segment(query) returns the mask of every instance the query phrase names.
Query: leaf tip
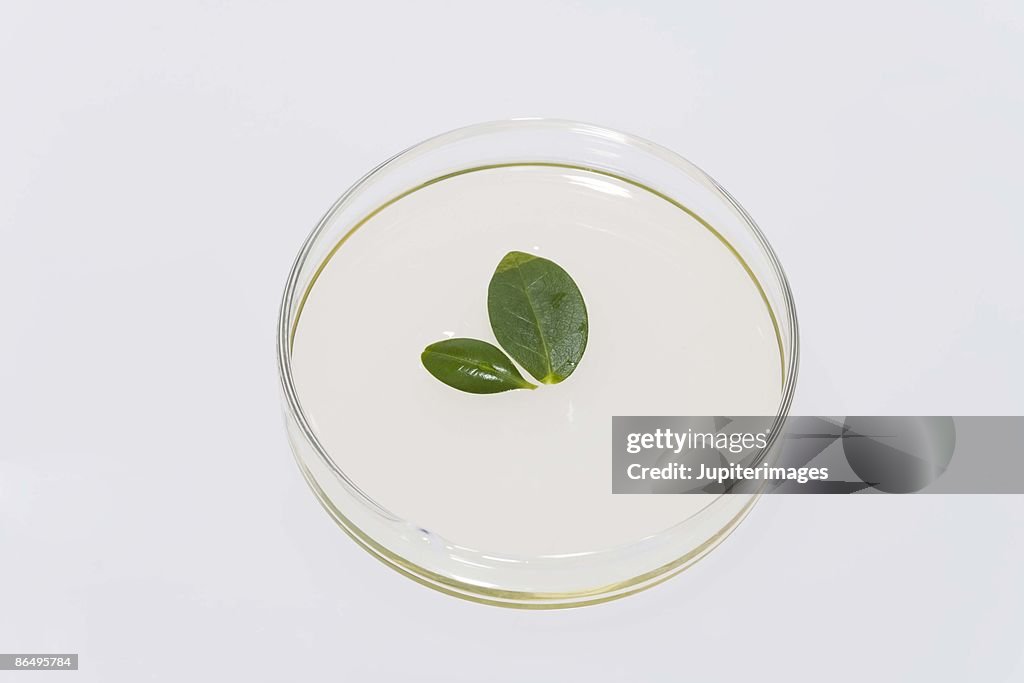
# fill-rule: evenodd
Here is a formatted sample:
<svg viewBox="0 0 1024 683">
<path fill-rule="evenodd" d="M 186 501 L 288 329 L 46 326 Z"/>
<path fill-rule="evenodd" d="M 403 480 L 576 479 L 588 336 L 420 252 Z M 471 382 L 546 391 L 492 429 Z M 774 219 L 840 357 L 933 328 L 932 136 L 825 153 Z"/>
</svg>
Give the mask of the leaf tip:
<svg viewBox="0 0 1024 683">
<path fill-rule="evenodd" d="M 510 251 L 502 258 L 497 267 L 496 272 L 503 272 L 518 267 L 523 264 L 538 258 L 536 255 L 525 252 L 517 251 Z"/>
</svg>

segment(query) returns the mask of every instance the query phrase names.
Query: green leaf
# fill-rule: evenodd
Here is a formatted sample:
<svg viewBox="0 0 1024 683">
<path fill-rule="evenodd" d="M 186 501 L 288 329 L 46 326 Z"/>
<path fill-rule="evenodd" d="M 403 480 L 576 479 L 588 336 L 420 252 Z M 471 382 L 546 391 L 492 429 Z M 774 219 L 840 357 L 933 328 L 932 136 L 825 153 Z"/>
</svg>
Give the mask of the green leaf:
<svg viewBox="0 0 1024 683">
<path fill-rule="evenodd" d="M 488 287 L 488 309 L 492 329 L 501 346 L 535 378 L 543 384 L 553 384 L 563 381 L 574 372 L 584 353 L 588 338 L 588 318 L 585 302 L 576 284 L 566 271 L 552 261 L 522 252 L 510 252 L 499 263 Z"/>
<path fill-rule="evenodd" d="M 483 341 L 465 338 L 454 338 L 437 342 L 426 347 L 421 356 L 421 360 L 427 371 L 440 381 L 456 389 L 469 393 L 484 394 L 497 393 L 517 389 L 536 389 L 535 385 L 524 379 L 510 359 L 498 347 Z"/>
</svg>

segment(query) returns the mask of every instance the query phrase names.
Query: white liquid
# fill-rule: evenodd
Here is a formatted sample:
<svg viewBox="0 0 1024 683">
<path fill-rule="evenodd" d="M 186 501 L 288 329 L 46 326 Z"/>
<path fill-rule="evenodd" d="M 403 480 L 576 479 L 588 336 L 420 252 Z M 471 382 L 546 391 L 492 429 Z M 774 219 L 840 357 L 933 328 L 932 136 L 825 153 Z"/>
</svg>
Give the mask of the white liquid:
<svg viewBox="0 0 1024 683">
<path fill-rule="evenodd" d="M 328 263 L 309 293 L 294 340 L 293 371 L 300 401 L 326 451 L 364 492 L 395 514 L 453 543 L 479 551 L 525 556 L 573 553 L 607 549 L 658 533 L 689 517 L 709 502 L 709 495 L 611 495 L 611 416 L 616 415 L 774 415 L 782 391 L 780 350 L 767 305 L 742 264 L 722 241 L 677 206 L 633 184 L 585 171 L 536 166 L 474 171 L 422 188 L 380 211 L 354 233 Z M 510 250 L 531 251 L 557 262 L 573 276 L 587 301 L 590 327 L 589 346 L 577 371 L 562 384 L 487 396 L 463 394 L 436 381 L 419 363 L 425 345 L 452 335 L 493 341 L 486 310 L 486 286 L 498 261 Z"/>
</svg>

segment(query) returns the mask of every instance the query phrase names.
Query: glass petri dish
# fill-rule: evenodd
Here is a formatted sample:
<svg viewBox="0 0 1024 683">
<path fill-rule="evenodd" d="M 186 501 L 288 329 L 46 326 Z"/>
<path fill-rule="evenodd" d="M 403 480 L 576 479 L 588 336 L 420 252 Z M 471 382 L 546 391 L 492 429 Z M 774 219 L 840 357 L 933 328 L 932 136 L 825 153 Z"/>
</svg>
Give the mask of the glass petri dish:
<svg viewBox="0 0 1024 683">
<path fill-rule="evenodd" d="M 515 608 L 550 609 L 594 604 L 633 594 L 676 575 L 718 545 L 752 508 L 756 495 L 611 495 L 610 433 L 612 415 L 771 415 L 783 420 L 792 401 L 798 366 L 798 329 L 792 294 L 777 257 L 747 212 L 710 177 L 684 158 L 646 140 L 589 124 L 561 120 L 527 119 L 478 124 L 433 137 L 380 164 L 342 195 L 307 238 L 290 272 L 281 305 L 277 337 L 279 370 L 289 439 L 300 470 L 323 507 L 350 537 L 383 563 L 423 585 L 468 600 Z M 509 250 L 533 251 L 568 268 L 586 296 L 591 319 L 590 344 L 578 371 L 560 385 L 491 396 L 463 395 L 435 381 L 418 365 L 421 348 L 448 335 L 492 340 L 484 305 L 487 280 L 498 260 Z"/>
</svg>

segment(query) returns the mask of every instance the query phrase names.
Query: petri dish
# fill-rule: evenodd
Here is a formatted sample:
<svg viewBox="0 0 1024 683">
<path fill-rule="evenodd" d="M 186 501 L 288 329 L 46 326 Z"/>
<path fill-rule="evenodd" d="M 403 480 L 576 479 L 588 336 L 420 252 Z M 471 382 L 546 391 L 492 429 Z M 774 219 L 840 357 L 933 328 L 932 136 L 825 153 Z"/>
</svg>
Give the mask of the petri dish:
<svg viewBox="0 0 1024 683">
<path fill-rule="evenodd" d="M 301 247 L 285 288 L 278 326 L 278 362 L 290 444 L 301 471 L 322 506 L 352 539 L 388 566 L 431 588 L 476 602 L 517 608 L 548 609 L 594 604 L 636 593 L 679 573 L 719 544 L 750 510 L 756 495 L 615 495 L 611 493 L 611 416 L 617 415 L 785 415 L 792 399 L 798 366 L 798 329 L 791 291 L 777 258 L 753 220 L 722 187 L 686 159 L 646 140 L 586 123 L 532 118 L 480 124 L 439 135 L 398 154 L 363 177 L 332 206 Z M 587 300 L 591 331 L 587 351 L 576 373 L 558 385 L 485 396 L 459 393 L 435 380 L 419 364 L 423 347 L 446 337 L 474 337 L 494 342 L 486 311 L 486 284 L 502 255 L 515 249 L 552 259 L 570 271 Z"/>
</svg>

